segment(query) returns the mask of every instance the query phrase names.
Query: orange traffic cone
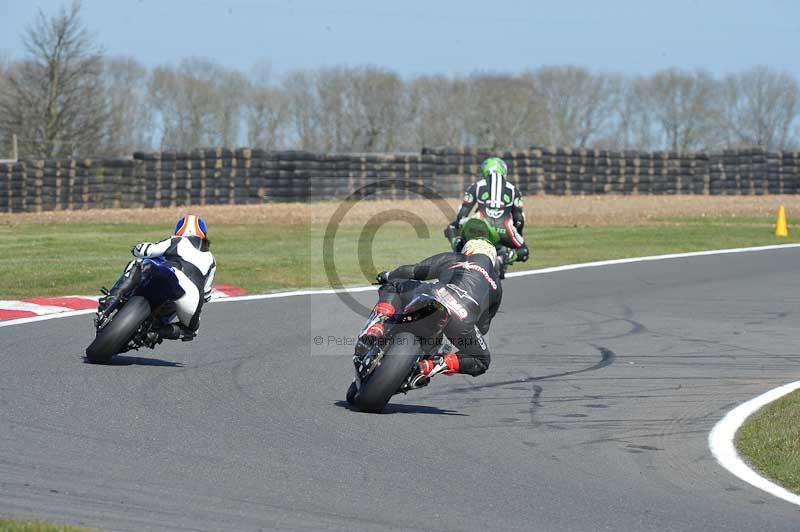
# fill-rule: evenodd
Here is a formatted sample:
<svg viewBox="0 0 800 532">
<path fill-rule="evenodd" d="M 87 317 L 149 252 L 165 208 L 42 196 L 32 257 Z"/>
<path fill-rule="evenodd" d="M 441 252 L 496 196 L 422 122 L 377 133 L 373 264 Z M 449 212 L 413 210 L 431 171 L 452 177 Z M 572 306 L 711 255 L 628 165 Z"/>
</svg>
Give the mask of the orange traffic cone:
<svg viewBox="0 0 800 532">
<path fill-rule="evenodd" d="M 776 223 L 775 236 L 782 237 L 788 237 L 788 232 L 786 216 L 784 207 L 785 206 L 781 205 L 778 212 L 777 222 Z"/>
</svg>

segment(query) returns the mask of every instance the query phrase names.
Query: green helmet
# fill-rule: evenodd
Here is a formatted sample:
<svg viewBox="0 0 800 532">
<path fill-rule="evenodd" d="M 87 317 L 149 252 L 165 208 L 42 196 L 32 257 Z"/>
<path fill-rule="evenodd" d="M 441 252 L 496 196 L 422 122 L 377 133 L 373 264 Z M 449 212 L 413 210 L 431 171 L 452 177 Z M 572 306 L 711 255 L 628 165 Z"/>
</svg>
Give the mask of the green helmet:
<svg viewBox="0 0 800 532">
<path fill-rule="evenodd" d="M 500 157 L 491 157 L 482 162 L 482 173 L 483 177 L 488 177 L 493 174 L 498 175 L 504 179 L 507 175 L 507 165 Z"/>
</svg>

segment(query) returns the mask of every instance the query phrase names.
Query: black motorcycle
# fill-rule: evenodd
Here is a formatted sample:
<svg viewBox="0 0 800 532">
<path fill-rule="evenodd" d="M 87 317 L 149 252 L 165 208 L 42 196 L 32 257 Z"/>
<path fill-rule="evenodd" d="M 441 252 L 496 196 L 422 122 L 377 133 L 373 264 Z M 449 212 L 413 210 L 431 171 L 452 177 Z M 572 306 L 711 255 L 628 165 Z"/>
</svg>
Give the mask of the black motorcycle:
<svg viewBox="0 0 800 532">
<path fill-rule="evenodd" d="M 355 379 L 348 389 L 346 397 L 348 404 L 361 411 L 375 413 L 381 413 L 393 395 L 426 386 L 430 379 L 420 373 L 418 363 L 424 358 L 431 358 L 444 350 L 443 330 L 450 317 L 447 298 L 446 290 L 440 289 L 443 293 L 437 295 L 436 291 L 417 293 L 403 309 L 383 322 L 384 334 L 380 337 L 372 340 L 371 344 L 362 346 L 361 352 L 357 351 L 353 358 L 355 369 Z M 373 322 L 376 316 L 374 310 L 367 323 Z M 365 341 L 363 336 L 358 342 Z"/>
<path fill-rule="evenodd" d="M 96 336 L 86 350 L 86 358 L 90 363 L 104 364 L 109 362 L 114 355 L 144 347 L 153 348 L 163 340 L 158 332 L 160 327 L 166 324 L 174 313 L 174 301 L 183 296 L 184 292 L 171 269 L 162 258 L 145 259 L 136 266 L 135 281 L 132 286 L 109 299 L 106 306 L 98 310 L 95 320 Z"/>
</svg>

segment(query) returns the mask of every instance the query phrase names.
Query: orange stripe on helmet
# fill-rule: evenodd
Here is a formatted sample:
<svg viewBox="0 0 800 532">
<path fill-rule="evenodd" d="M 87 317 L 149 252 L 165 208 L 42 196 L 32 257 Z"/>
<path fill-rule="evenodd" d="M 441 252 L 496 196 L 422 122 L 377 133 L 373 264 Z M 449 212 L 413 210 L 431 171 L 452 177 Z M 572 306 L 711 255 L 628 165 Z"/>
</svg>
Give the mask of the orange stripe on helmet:
<svg viewBox="0 0 800 532">
<path fill-rule="evenodd" d="M 205 233 L 204 233 L 200 227 L 198 219 L 196 216 L 192 216 L 194 223 L 196 231 L 197 236 L 202 237 L 200 238 L 205 239 L 206 237 Z"/>
<path fill-rule="evenodd" d="M 183 219 L 183 223 L 182 223 L 180 228 L 175 234 L 175 236 L 183 236 L 188 226 L 188 219 L 187 221 L 188 216 L 184 216 Z"/>
</svg>

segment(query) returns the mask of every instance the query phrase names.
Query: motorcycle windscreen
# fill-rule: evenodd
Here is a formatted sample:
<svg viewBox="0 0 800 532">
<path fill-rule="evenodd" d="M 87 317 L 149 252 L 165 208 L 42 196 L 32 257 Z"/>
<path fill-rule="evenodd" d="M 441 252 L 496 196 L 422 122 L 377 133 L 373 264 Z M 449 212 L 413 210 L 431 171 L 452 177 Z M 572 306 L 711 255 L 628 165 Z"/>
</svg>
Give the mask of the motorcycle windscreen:
<svg viewBox="0 0 800 532">
<path fill-rule="evenodd" d="M 421 293 L 416 295 L 403 309 L 402 316 L 403 314 L 402 322 L 417 322 L 438 314 L 440 318 L 447 314 L 447 310 L 442 304 L 434 295 L 427 293 Z"/>
</svg>

